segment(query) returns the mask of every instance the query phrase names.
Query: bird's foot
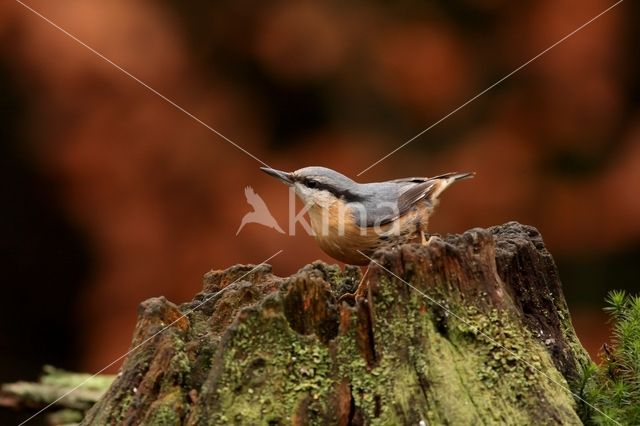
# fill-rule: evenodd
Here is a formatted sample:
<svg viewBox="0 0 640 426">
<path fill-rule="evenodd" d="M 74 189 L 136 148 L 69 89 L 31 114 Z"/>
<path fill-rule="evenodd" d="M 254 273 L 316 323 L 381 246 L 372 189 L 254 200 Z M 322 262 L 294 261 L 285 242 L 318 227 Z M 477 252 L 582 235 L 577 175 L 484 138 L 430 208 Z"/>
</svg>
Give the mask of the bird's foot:
<svg viewBox="0 0 640 426">
<path fill-rule="evenodd" d="M 431 235 L 426 243 L 426 245 L 430 245 L 437 240 L 441 240 L 440 236 L 436 235 Z"/>
<path fill-rule="evenodd" d="M 348 305 L 353 306 L 356 304 L 356 297 L 357 299 L 356 293 L 346 293 L 341 296 L 340 296 L 338 300 L 339 304 L 346 302 Z"/>
<path fill-rule="evenodd" d="M 365 294 L 367 293 L 368 287 L 365 282 L 366 276 L 369 270 L 369 266 L 368 265 L 354 293 L 346 293 L 338 298 L 339 303 L 346 302 L 353 307 L 358 301 L 365 299 Z"/>
</svg>

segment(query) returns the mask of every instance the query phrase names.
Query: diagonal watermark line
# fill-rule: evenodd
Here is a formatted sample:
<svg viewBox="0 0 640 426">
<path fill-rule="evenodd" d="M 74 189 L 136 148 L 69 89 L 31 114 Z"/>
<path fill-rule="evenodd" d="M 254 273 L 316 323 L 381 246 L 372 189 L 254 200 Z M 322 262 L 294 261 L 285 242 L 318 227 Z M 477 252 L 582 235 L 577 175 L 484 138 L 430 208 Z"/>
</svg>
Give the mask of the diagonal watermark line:
<svg viewBox="0 0 640 426">
<path fill-rule="evenodd" d="M 191 118 L 195 121 L 232 145 L 264 166 L 270 167 L 268 164 L 239 145 L 215 129 L 193 114 L 134 75 L 119 65 L 60 26 L 31 7 L 20 0 L 14 0 L 19 4 L 64 34 L 108 63 L 141 85 L 148 90 Z"/>
<path fill-rule="evenodd" d="M 571 390 L 568 386 L 556 380 L 511 350 L 483 331 L 478 329 L 478 332 L 486 338 L 506 351 L 511 355 L 548 379 L 553 383 L 559 386 L 569 392 L 575 397 L 616 424 L 622 426 L 619 422 L 612 418 L 602 411 L 588 402 L 579 395 Z M 443 309 L 446 312 L 467 325 L 472 325 L 470 322 L 464 319 L 443 305 L 390 270 L 358 249 L 358 252 L 362 255 L 391 275 L 424 297 L 432 303 Z"/>
<path fill-rule="evenodd" d="M 219 291 L 210 295 L 194 307 L 188 310 L 172 322 L 144 340 L 140 343 L 89 377 L 47 405 L 19 424 L 19 426 L 23 425 L 31 420 L 49 408 L 81 387 L 90 380 L 103 372 L 147 343 L 151 340 L 171 327 L 181 320 L 189 315 L 206 303 L 219 295 L 250 274 L 269 261 L 283 252 L 285 250 L 280 250 L 263 261 L 234 281 Z"/>
<path fill-rule="evenodd" d="M 618 0 L 618 1 L 571 32 L 547 48 L 506 75 L 459 106 L 437 121 L 378 160 L 357 174 L 358 177 L 389 157 L 445 120 L 459 111 L 485 94 L 527 66 L 589 25 L 610 11 L 625 0 Z"/>
</svg>

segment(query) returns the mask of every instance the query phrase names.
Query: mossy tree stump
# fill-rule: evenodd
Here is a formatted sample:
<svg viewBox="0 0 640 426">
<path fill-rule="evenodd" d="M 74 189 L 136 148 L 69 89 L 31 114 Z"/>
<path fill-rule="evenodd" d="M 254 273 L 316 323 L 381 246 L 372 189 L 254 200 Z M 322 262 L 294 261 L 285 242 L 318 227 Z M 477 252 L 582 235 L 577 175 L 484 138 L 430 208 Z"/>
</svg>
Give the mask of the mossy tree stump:
<svg viewBox="0 0 640 426">
<path fill-rule="evenodd" d="M 142 303 L 132 348 L 174 321 L 179 321 L 128 356 L 118 377 L 102 399 L 88 412 L 82 424 L 178 425 L 241 424 L 541 424 L 580 424 L 576 399 L 579 371 L 590 362 L 573 329 L 554 263 L 536 229 L 513 223 L 487 229 L 476 229 L 435 240 L 429 246 L 409 245 L 376 253 L 367 276 L 365 297 L 357 299 L 354 306 L 337 300 L 343 294 L 354 290 L 360 279 L 360 269 L 315 263 L 286 278 L 274 276 L 265 264 L 243 278 L 254 266 L 238 266 L 205 274 L 203 290 L 192 302 L 178 306 L 160 297 Z M 185 317 L 179 318 L 207 299 L 211 299 Z"/>
</svg>

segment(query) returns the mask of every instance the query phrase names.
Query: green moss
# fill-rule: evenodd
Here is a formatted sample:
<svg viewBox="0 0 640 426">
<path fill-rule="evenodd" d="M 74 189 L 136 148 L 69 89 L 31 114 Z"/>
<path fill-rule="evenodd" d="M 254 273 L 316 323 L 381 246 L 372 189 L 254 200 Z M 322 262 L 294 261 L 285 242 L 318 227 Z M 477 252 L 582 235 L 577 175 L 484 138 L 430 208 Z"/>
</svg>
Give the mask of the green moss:
<svg viewBox="0 0 640 426">
<path fill-rule="evenodd" d="M 351 390 L 355 405 L 363 411 L 367 419 L 373 419 L 375 416 L 375 396 L 380 394 L 379 384 L 380 369 L 373 371 L 369 371 L 365 360 L 359 352 L 357 346 L 355 331 L 357 324 L 357 319 L 355 315 L 350 316 L 351 326 L 347 334 L 339 336 L 336 340 L 337 356 L 336 360 L 338 367 L 338 379 L 348 381 L 351 385 Z"/>
<path fill-rule="evenodd" d="M 487 314 L 480 314 L 474 307 L 468 307 L 466 314 L 466 321 L 456 321 L 456 330 L 459 334 L 455 338 L 465 339 L 472 345 L 479 356 L 485 359 L 485 364 L 478 374 L 484 385 L 489 388 L 498 385 L 502 381 L 510 384 L 509 395 L 515 404 L 522 399 L 529 390 L 540 378 L 538 373 L 542 367 L 540 354 L 536 350 L 531 350 L 531 341 L 527 337 L 521 326 L 517 326 L 505 315 L 494 309 Z"/>
<path fill-rule="evenodd" d="M 118 407 L 118 413 L 115 417 L 117 422 L 119 423 L 123 420 L 125 415 L 133 400 L 133 392 L 126 394 L 123 398 Z"/>
<path fill-rule="evenodd" d="M 150 419 L 148 423 L 149 425 L 162 426 L 167 426 L 180 425 L 181 421 L 179 416 L 173 407 L 167 405 L 163 405 L 158 407 Z"/>
<path fill-rule="evenodd" d="M 50 425 L 68 425 L 68 426 L 77 424 L 81 421 L 83 417 L 83 413 L 78 410 L 70 409 L 66 408 L 52 413 L 47 414 L 46 423 Z"/>
<path fill-rule="evenodd" d="M 209 317 L 204 314 L 199 310 L 189 312 L 188 318 L 190 324 L 189 331 L 191 338 L 197 338 L 206 335 L 210 333 L 210 326 L 208 322 Z"/>
<path fill-rule="evenodd" d="M 574 403 L 566 381 L 556 369 L 547 351 L 520 322 L 506 313 L 495 310 L 485 313 L 472 306 L 462 306 L 448 320 L 448 331 L 446 337 L 439 333 L 430 332 L 431 344 L 443 351 L 436 357 L 425 361 L 433 370 L 439 367 L 438 360 L 446 359 L 450 363 L 444 371 L 457 373 L 458 378 L 448 377 L 449 383 L 458 383 L 466 392 L 468 403 L 477 415 L 503 423 L 520 424 L 539 423 L 550 417 L 561 419 L 563 424 L 578 424 L 579 420 L 573 412 Z M 443 397 L 436 397 L 437 404 L 449 407 L 459 406 L 459 401 L 450 399 L 455 393 L 437 392 Z M 541 412 L 539 405 L 539 396 L 544 394 L 553 412 Z M 448 409 L 443 407 L 440 411 L 448 414 Z M 498 418 L 494 413 L 501 413 Z"/>
<path fill-rule="evenodd" d="M 462 301 L 447 293 L 454 285 L 441 283 L 429 289 L 430 299 L 385 275 L 375 276 L 370 302 L 372 327 L 368 336 L 368 322 L 362 323 L 364 311 L 344 306 L 343 319 L 349 318 L 350 324 L 342 324 L 340 334 L 327 344 L 312 335 L 302 335 L 293 330 L 285 315 L 281 293 L 275 292 L 256 307 L 244 309 L 222 339 L 216 342 L 215 361 L 200 394 L 200 403 L 191 417 L 205 424 L 252 424 L 279 423 L 328 424 L 337 421 L 333 399 L 337 383 L 349 383 L 356 410 L 367 424 L 417 424 L 421 421 L 431 424 L 474 424 L 480 422 L 506 424 L 542 424 L 552 419 L 561 424 L 579 424 L 571 394 L 564 379 L 556 369 L 546 349 L 527 329 L 516 316 L 496 310 L 486 311 L 487 300 Z M 169 369 L 163 380 L 161 393 L 169 392 L 172 386 L 181 386 L 183 396 L 188 390 L 189 377 L 196 374 L 181 336 L 175 335 L 173 345 L 174 351 Z M 171 422 L 175 420 L 165 407 L 153 405 L 153 421 Z M 341 280 L 337 270 L 323 268 L 330 280 Z M 373 348 L 358 347 L 371 339 Z M 375 357 L 364 357 L 364 351 L 375 351 Z M 173 405 L 184 406 L 183 400 L 174 400 Z"/>
<path fill-rule="evenodd" d="M 217 384 L 218 406 L 211 420 L 215 425 L 229 422 L 258 423 L 272 421 L 291 422 L 291 416 L 303 402 L 307 404 L 311 423 L 325 415 L 327 410 L 325 404 L 332 389 L 333 383 L 330 376 L 332 361 L 327 347 L 319 342 L 315 336 L 302 336 L 293 331 L 283 313 L 279 296 L 274 300 L 269 301 L 276 304 L 272 308 L 264 307 L 260 310 L 249 309 L 244 312 L 244 318 L 238 322 L 225 348 L 221 375 Z"/>
<path fill-rule="evenodd" d="M 359 322 L 355 315 L 351 315 L 351 325 L 348 332 L 336 339 L 338 372 L 339 378 L 348 380 L 351 384 L 351 389 L 355 404 L 362 412 L 368 424 L 397 424 L 415 422 L 428 418 L 429 407 L 427 406 L 418 375 L 406 360 L 412 350 L 411 338 L 415 335 L 415 325 L 420 315 L 419 311 L 407 307 L 409 314 L 401 324 L 394 320 L 398 317 L 390 316 L 386 310 L 398 308 L 398 304 L 385 289 L 381 289 L 381 299 L 377 300 L 376 307 L 374 334 L 379 361 L 372 369 L 368 366 L 357 348 L 356 331 Z M 417 299 L 413 299 L 410 305 L 417 306 Z"/>
<path fill-rule="evenodd" d="M 73 387 L 81 385 L 83 389 L 87 389 L 103 391 L 107 389 L 112 384 L 116 377 L 115 375 L 101 374 L 97 375 L 93 375 L 82 373 L 75 373 L 53 367 L 53 366 L 47 365 L 43 366 L 44 374 L 41 379 L 42 384 L 52 385 L 60 387 Z"/>
<path fill-rule="evenodd" d="M 152 426 L 176 426 L 182 424 L 182 415 L 184 414 L 185 408 L 183 393 L 180 387 L 176 386 L 161 396 L 153 403 L 149 409 L 147 416 L 143 419 L 142 424 Z"/>
<path fill-rule="evenodd" d="M 352 293 L 357 289 L 357 286 L 361 279 L 361 273 L 358 267 L 347 265 L 343 272 L 337 265 L 327 265 L 321 262 L 314 262 L 313 266 L 323 271 L 327 281 L 334 290 L 334 293 L 339 296 L 347 292 Z"/>
<path fill-rule="evenodd" d="M 167 375 L 174 382 L 184 383 L 186 380 L 191 370 L 191 363 L 188 356 L 185 351 L 185 341 L 177 335 L 173 335 L 173 347 L 175 352 L 171 360 L 169 370 Z"/>
<path fill-rule="evenodd" d="M 562 424 L 580 424 L 573 410 L 574 402 L 563 377 L 555 368 L 547 351 L 518 320 L 496 310 L 485 313 L 474 306 L 467 305 L 448 297 L 449 305 L 433 303 L 417 292 L 380 277 L 373 310 L 373 334 L 379 363 L 370 370 L 356 349 L 356 340 L 353 331 L 338 338 L 338 354 L 339 376 L 350 381 L 356 406 L 362 410 L 367 422 L 371 424 L 418 423 L 421 419 L 431 424 L 474 424 L 481 418 L 504 424 L 537 424 L 545 422 L 550 417 L 561 420 Z M 553 412 L 541 412 L 539 405 L 540 395 L 545 395 Z M 351 329 L 355 329 L 355 315 Z"/>
</svg>

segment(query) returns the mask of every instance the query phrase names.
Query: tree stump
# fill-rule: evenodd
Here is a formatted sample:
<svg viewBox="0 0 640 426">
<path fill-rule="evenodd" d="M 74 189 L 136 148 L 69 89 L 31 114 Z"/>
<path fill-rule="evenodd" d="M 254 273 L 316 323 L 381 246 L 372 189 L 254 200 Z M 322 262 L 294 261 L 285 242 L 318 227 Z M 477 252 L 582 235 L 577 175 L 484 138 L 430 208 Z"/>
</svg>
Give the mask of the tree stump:
<svg viewBox="0 0 640 426">
<path fill-rule="evenodd" d="M 129 355 L 110 389 L 90 410 L 81 424 L 174 425 L 245 424 L 452 424 L 581 424 L 574 394 L 579 392 L 579 374 L 590 361 L 574 333 L 554 262 L 536 229 L 513 222 L 500 226 L 436 238 L 427 246 L 412 244 L 377 252 L 364 283 L 366 291 L 353 305 L 337 301 L 342 294 L 353 292 L 362 277 L 359 268 L 331 266 L 318 261 L 285 278 L 273 276 L 270 266 L 238 266 L 205 274 L 203 291 L 188 303 L 178 306 L 161 297 L 148 300 L 141 305 L 132 347 L 151 339 Z M 173 321 L 174 325 L 155 335 Z"/>
</svg>

